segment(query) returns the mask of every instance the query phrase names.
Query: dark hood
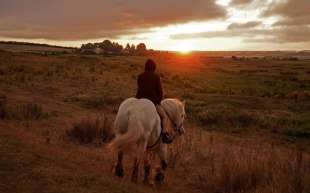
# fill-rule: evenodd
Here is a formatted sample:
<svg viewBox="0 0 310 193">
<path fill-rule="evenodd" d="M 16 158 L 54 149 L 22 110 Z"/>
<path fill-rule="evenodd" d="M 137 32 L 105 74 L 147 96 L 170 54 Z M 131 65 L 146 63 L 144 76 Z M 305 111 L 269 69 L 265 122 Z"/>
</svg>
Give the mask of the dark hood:
<svg viewBox="0 0 310 193">
<path fill-rule="evenodd" d="M 145 64 L 145 71 L 147 71 L 154 72 L 156 69 L 156 64 L 153 60 L 149 59 L 148 59 Z"/>
</svg>

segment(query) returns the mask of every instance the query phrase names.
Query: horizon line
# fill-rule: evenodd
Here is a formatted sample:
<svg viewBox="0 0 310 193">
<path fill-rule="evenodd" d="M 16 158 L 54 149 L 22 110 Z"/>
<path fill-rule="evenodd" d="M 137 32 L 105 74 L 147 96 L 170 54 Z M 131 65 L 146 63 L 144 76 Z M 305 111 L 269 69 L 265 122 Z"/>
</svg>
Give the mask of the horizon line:
<svg viewBox="0 0 310 193">
<path fill-rule="evenodd" d="M 306 48 L 308 49 L 288 49 L 278 50 L 280 49 L 274 50 L 199 50 L 195 49 L 191 50 L 188 50 L 188 54 L 195 52 L 278 52 L 293 52 L 310 51 L 310 48 Z M 66 46 L 62 44 L 56 44 L 42 43 L 30 41 L 15 41 L 11 40 L 7 41 L 3 40 L 0 39 L 0 43 L 5 43 L 28 44 L 33 44 L 33 46 L 41 46 L 60 47 L 67 48 L 78 49 L 82 46 L 76 46 L 78 47 L 72 46 Z M 177 50 L 165 50 L 155 49 L 149 48 L 148 50 L 158 51 L 167 52 L 181 52 L 183 51 Z M 88 42 L 91 43 L 98 43 L 96 42 Z M 111 39 L 110 41 L 112 41 Z"/>
</svg>

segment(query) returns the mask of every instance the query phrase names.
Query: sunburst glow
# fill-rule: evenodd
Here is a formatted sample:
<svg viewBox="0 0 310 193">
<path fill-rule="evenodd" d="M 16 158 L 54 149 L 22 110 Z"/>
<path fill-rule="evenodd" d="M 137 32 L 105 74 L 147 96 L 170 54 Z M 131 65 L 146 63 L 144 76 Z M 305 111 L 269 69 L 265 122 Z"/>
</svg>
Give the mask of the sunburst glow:
<svg viewBox="0 0 310 193">
<path fill-rule="evenodd" d="M 171 50 L 177 51 L 183 54 L 186 54 L 192 51 L 193 50 L 193 46 L 191 42 L 189 41 L 183 41 L 185 42 L 181 42 L 177 44 L 173 47 L 172 46 Z"/>
</svg>

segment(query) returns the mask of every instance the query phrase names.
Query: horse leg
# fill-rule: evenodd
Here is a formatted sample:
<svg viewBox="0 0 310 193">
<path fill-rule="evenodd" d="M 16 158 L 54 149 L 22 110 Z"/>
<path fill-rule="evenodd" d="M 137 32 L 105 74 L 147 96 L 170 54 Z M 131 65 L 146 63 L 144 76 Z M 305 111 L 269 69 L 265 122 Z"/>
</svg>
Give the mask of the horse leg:
<svg viewBox="0 0 310 193">
<path fill-rule="evenodd" d="M 137 147 L 136 155 L 134 161 L 132 174 L 131 179 L 132 182 L 136 183 L 138 182 L 139 170 L 139 169 L 141 158 L 142 160 L 145 156 L 146 145 L 147 147 L 146 139 L 144 142 L 140 143 Z"/>
<path fill-rule="evenodd" d="M 137 183 L 138 181 L 139 167 L 139 159 L 137 158 L 135 158 L 133 166 L 133 169 L 131 179 L 132 182 Z"/>
<path fill-rule="evenodd" d="M 118 159 L 117 164 L 115 170 L 115 175 L 122 178 L 124 175 L 124 171 L 122 162 L 123 158 L 123 153 L 124 152 L 120 151 L 118 153 Z"/>
<path fill-rule="evenodd" d="M 159 156 L 161 161 L 160 166 L 161 167 L 157 168 L 155 178 L 156 185 L 160 186 L 161 185 L 163 184 L 165 176 L 164 175 L 165 170 L 166 172 L 167 166 L 167 146 L 166 144 L 162 144 L 160 148 Z"/>
<path fill-rule="evenodd" d="M 144 179 L 143 183 L 145 184 L 149 184 L 149 178 L 151 167 L 147 154 L 144 161 Z"/>
</svg>

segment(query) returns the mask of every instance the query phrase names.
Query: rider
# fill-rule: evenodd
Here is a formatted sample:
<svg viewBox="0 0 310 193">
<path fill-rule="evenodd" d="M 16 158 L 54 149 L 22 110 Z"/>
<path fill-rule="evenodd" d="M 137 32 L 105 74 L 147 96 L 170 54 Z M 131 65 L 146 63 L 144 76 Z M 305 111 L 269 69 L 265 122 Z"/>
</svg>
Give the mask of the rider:
<svg viewBox="0 0 310 193">
<path fill-rule="evenodd" d="M 169 143 L 172 141 L 171 137 L 168 132 L 167 125 L 167 116 L 163 108 L 160 104 L 162 99 L 163 99 L 163 91 L 161 82 L 160 77 L 156 72 L 155 74 L 156 66 L 156 65 L 154 61 L 150 59 L 148 59 L 145 64 L 145 71 L 138 76 L 138 87 L 137 91 L 136 98 L 140 99 L 141 98 L 145 98 L 151 100 L 154 104 L 161 119 L 162 123 L 161 125 L 162 129 L 162 141 L 165 143 Z"/>
</svg>

